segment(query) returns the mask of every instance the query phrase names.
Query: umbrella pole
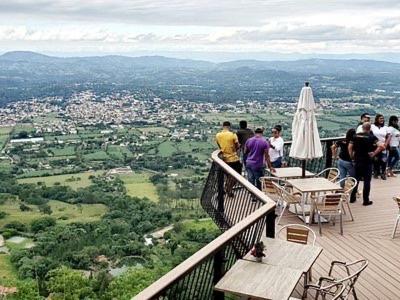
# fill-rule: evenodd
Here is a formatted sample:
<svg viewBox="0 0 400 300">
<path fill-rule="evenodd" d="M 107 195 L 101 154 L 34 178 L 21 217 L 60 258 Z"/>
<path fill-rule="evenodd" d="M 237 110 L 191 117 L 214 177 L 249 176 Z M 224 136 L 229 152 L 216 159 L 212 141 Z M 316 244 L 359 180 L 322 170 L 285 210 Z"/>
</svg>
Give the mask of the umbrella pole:
<svg viewBox="0 0 400 300">
<path fill-rule="evenodd" d="M 306 160 L 302 160 L 302 178 L 305 178 L 306 162 Z"/>
</svg>

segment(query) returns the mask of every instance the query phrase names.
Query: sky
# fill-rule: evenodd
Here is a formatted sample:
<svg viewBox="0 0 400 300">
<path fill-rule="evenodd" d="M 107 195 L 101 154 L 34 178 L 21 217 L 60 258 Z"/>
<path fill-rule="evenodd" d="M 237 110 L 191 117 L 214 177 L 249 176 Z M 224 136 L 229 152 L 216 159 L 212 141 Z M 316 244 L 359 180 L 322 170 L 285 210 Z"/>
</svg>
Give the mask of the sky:
<svg viewBox="0 0 400 300">
<path fill-rule="evenodd" d="M 260 52 L 264 51 L 283 53 L 332 53 L 336 54 L 400 52 L 400 0 L 257 0 L 78 0 L 0 0 L 0 52 L 19 50 L 27 50 L 45 53 L 101 54 L 120 53 L 175 51 L 182 52 L 192 51 L 201 52 Z"/>
</svg>

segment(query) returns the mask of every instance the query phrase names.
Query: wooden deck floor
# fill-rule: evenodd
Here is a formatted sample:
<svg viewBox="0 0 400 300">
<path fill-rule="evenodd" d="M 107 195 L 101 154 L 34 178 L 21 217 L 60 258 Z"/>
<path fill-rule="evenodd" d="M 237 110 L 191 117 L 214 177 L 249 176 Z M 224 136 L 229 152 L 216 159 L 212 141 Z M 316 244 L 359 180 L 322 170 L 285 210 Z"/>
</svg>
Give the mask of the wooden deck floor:
<svg viewBox="0 0 400 300">
<path fill-rule="evenodd" d="M 367 207 L 362 206 L 361 199 L 351 205 L 355 221 L 350 221 L 348 216 L 344 216 L 344 236 L 339 235 L 339 225 L 323 224 L 323 235 L 319 237 L 317 224 L 311 226 L 317 234 L 317 244 L 323 247 L 323 251 L 313 268 L 313 279 L 327 275 L 331 260 L 351 261 L 363 258 L 368 259 L 369 265 L 360 278 L 356 287 L 358 298 L 367 300 L 378 299 L 388 299 L 392 300 L 400 299 L 400 228 L 395 239 L 390 238 L 398 210 L 392 198 L 400 193 L 400 177 L 397 178 L 389 178 L 385 181 L 378 179 L 372 181 L 371 199 L 375 203 Z M 292 223 L 301 223 L 300 219 L 289 213 L 281 219 L 281 225 Z M 299 292 L 303 289 L 299 283 L 294 296 L 300 297 Z"/>
</svg>

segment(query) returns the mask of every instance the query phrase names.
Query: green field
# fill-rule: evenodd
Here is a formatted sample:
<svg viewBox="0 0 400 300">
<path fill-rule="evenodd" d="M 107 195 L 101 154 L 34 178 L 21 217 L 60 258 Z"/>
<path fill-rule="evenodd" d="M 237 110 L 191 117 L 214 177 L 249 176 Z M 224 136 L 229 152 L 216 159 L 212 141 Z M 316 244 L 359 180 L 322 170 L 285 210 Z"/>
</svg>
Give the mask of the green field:
<svg viewBox="0 0 400 300">
<path fill-rule="evenodd" d="M 13 128 L 11 127 L 0 127 L 0 149 L 2 149 L 5 145 L 5 144 L 9 138 L 9 135 Z"/>
<path fill-rule="evenodd" d="M 85 160 L 89 160 L 90 161 L 92 160 L 97 161 L 110 159 L 110 158 L 106 152 L 101 150 L 102 151 L 97 151 L 92 153 L 84 154 L 83 156 Z"/>
<path fill-rule="evenodd" d="M 104 173 L 104 171 L 96 171 L 94 172 L 86 172 L 71 174 L 56 175 L 52 176 L 35 177 L 19 179 L 18 180 L 19 183 L 33 183 L 35 184 L 39 182 L 44 182 L 47 186 L 51 186 L 56 183 L 60 183 L 62 185 L 69 186 L 74 189 L 82 188 L 91 185 L 91 181 L 89 178 L 91 175 L 96 176 L 100 175 Z M 77 179 L 80 178 L 80 180 Z"/>
<path fill-rule="evenodd" d="M 107 207 L 102 204 L 81 204 L 82 212 L 77 205 L 66 203 L 54 200 L 50 200 L 49 203 L 53 212 L 51 216 L 61 223 L 82 222 L 90 222 L 99 220 L 103 214 L 107 211 Z M 43 214 L 39 212 L 38 208 L 34 205 L 30 206 L 33 210 L 22 212 L 19 207 L 19 201 L 14 201 L 10 200 L 0 206 L 0 210 L 6 212 L 7 216 L 0 220 L 0 227 L 12 221 L 18 221 L 25 224 L 29 224 L 34 220 L 44 216 Z"/>
<path fill-rule="evenodd" d="M 157 201 L 159 200 L 156 188 L 153 184 L 149 179 L 150 175 L 151 174 L 143 172 L 141 173 L 137 173 L 122 175 L 119 176 L 124 182 L 127 192 L 127 194 L 133 197 L 137 197 L 141 198 L 146 197 L 152 201 Z"/>
<path fill-rule="evenodd" d="M 158 146 L 158 151 L 160 156 L 163 157 L 168 157 L 172 155 L 173 153 L 177 151 L 177 150 L 174 146 L 175 143 L 171 141 L 166 141 L 162 143 Z"/>
<path fill-rule="evenodd" d="M 140 132 L 145 134 L 148 133 L 161 134 L 165 134 L 169 132 L 170 130 L 168 128 L 162 127 L 143 127 L 141 128 L 137 128 Z"/>
<path fill-rule="evenodd" d="M 6 254 L 0 254 L 0 284 L 4 284 L 8 282 L 13 281 L 17 279 L 17 274 L 10 261 L 10 255 Z"/>
</svg>

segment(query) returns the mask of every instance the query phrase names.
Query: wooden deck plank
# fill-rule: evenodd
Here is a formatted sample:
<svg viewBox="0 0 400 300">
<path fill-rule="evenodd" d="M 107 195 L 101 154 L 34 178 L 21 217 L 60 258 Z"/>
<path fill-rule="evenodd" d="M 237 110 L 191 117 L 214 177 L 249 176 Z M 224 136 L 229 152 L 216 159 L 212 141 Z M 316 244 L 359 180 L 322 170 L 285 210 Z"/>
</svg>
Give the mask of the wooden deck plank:
<svg viewBox="0 0 400 300">
<path fill-rule="evenodd" d="M 400 178 L 389 178 L 385 181 L 373 179 L 370 200 L 375 201 L 373 205 L 366 207 L 362 206 L 362 199 L 350 205 L 355 219 L 354 223 L 350 221 L 348 215 L 344 216 L 344 236 L 339 235 L 339 225 L 336 221 L 336 227 L 329 224 L 323 224 L 323 236 L 317 235 L 317 245 L 321 246 L 324 250 L 315 264 L 313 270 L 313 279 L 326 275 L 332 260 L 352 261 L 361 258 L 366 258 L 369 262 L 368 268 L 362 273 L 356 287 L 359 299 L 374 299 L 385 300 L 400 299 L 400 231 L 395 239 L 391 239 L 391 234 L 398 211 L 397 207 L 392 198 L 400 194 Z M 301 224 L 301 220 L 289 213 L 282 218 L 281 225 L 296 223 Z M 302 285 L 299 284 L 293 296 L 300 297 L 302 290 Z M 314 231 L 318 233 L 318 225 L 310 226 Z"/>
</svg>

